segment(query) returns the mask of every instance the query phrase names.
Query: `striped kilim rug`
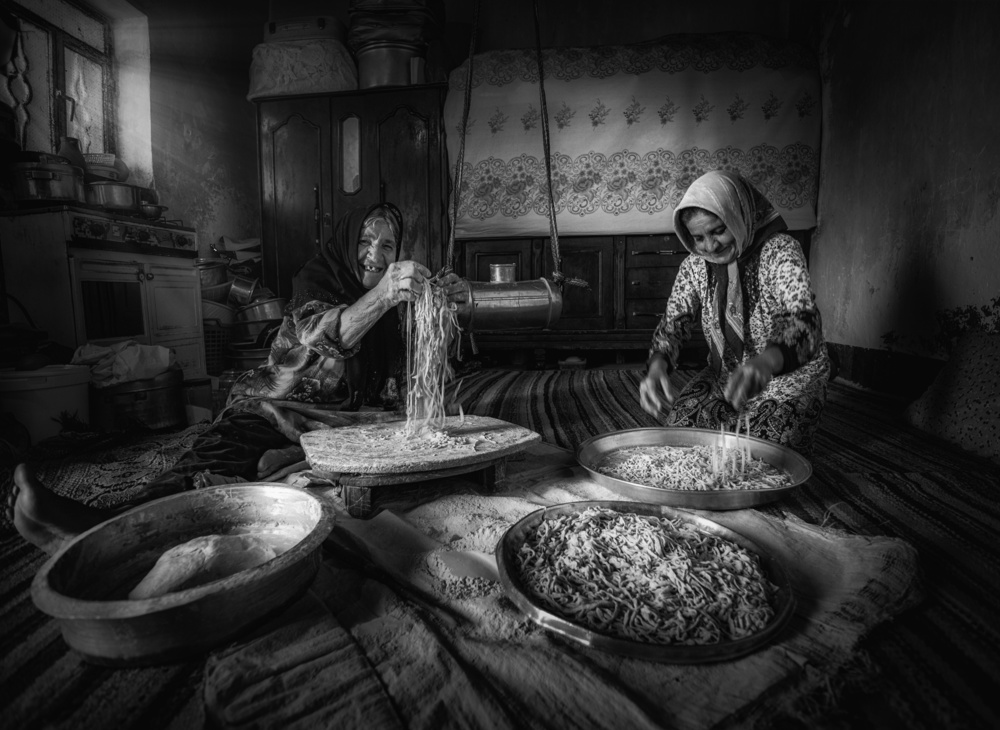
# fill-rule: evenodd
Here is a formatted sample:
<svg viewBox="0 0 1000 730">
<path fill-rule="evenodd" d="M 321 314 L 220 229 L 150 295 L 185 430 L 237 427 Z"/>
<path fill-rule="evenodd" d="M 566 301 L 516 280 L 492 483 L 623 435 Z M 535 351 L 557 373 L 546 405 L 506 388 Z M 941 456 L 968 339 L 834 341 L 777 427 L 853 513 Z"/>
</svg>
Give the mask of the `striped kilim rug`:
<svg viewBox="0 0 1000 730">
<path fill-rule="evenodd" d="M 805 521 L 857 534 L 894 536 L 908 541 L 919 551 L 927 598 L 918 606 L 879 626 L 864 642 L 855 664 L 821 693 L 801 699 L 801 707 L 782 710 L 782 717 L 745 717 L 747 727 L 791 727 L 818 726 L 833 728 L 1000 728 L 995 699 L 1000 695 L 1000 472 L 996 464 L 929 437 L 901 422 L 902 402 L 837 381 L 832 384 L 812 460 L 814 475 L 801 490 L 761 510 L 774 516 L 793 515 Z M 0 714 L 7 727 L 191 727 L 202 723 L 202 661 L 166 667 L 112 670 L 86 664 L 66 648 L 55 626 L 30 603 L 30 582 L 45 558 L 4 526 L 0 538 Z M 571 449 L 591 435 L 658 424 L 638 407 L 639 370 L 569 371 L 479 371 L 465 377 L 459 389 L 466 412 L 503 419 L 533 429 L 551 443 Z M 91 449 L 73 456 L 49 454 L 45 467 L 49 475 L 100 474 L 102 480 L 114 481 L 114 451 Z M 145 469 L 151 474 L 193 434 L 148 440 L 148 451 L 131 442 L 121 469 L 131 483 Z M 91 502 L 104 504 L 116 490 L 98 481 Z"/>
<path fill-rule="evenodd" d="M 761 511 L 777 516 L 792 514 L 807 522 L 859 534 L 901 537 L 919 549 L 927 597 L 923 604 L 877 630 L 868 641 L 854 673 L 818 702 L 833 703 L 824 710 L 832 727 L 967 728 L 1000 728 L 1000 715 L 993 701 L 1000 696 L 1000 469 L 995 463 L 962 451 L 903 424 L 900 415 L 906 403 L 835 380 L 818 431 L 811 479 L 802 489 Z M 482 372 L 462 384 L 463 402 L 469 412 L 504 419 L 537 430 L 545 440 L 570 449 L 592 436 L 609 431 L 659 425 L 639 407 L 637 395 L 642 373 L 636 370 L 588 370 L 584 371 Z M 675 378 L 680 386 L 691 374 L 677 373 Z"/>
</svg>

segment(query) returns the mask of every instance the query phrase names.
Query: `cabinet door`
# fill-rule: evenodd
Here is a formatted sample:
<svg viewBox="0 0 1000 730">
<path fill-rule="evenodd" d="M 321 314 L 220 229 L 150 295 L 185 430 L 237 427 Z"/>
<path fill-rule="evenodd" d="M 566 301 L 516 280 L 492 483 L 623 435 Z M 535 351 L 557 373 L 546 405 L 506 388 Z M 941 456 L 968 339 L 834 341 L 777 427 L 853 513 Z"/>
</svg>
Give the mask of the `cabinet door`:
<svg viewBox="0 0 1000 730">
<path fill-rule="evenodd" d="M 515 264 L 515 280 L 519 281 L 537 278 L 540 276 L 533 251 L 537 248 L 530 239 L 484 239 L 464 242 L 461 249 L 461 263 L 455 262 L 460 274 L 473 281 L 490 282 L 490 267 L 494 264 Z"/>
<path fill-rule="evenodd" d="M 145 273 L 141 263 L 131 260 L 112 260 L 71 257 L 71 284 L 73 291 L 75 322 L 75 346 L 90 342 L 102 345 L 130 338 L 144 344 L 150 344 L 150 331 L 146 318 L 146 298 Z"/>
<path fill-rule="evenodd" d="M 149 318 L 149 334 L 153 343 L 157 344 L 164 340 L 171 340 L 186 336 L 201 336 L 202 322 L 199 273 L 190 263 L 145 263 L 143 267 L 146 290 L 146 302 Z"/>
<path fill-rule="evenodd" d="M 338 218 L 352 207 L 371 205 L 384 200 L 400 207 L 404 220 L 403 244 L 400 256 L 418 261 L 435 271 L 442 265 L 446 245 L 446 203 L 447 187 L 441 121 L 444 86 L 427 86 L 374 91 L 332 97 L 333 145 L 337 171 L 333 199 L 335 214 Z"/>
<path fill-rule="evenodd" d="M 263 101 L 258 108 L 262 212 L 262 264 L 264 283 L 280 297 L 290 298 L 292 279 L 297 270 L 318 251 L 318 245 L 332 234 L 330 194 L 332 184 L 330 154 L 330 103 L 327 97 Z"/>
<path fill-rule="evenodd" d="M 614 272 L 612 236 L 568 237 L 559 239 L 561 271 L 565 277 L 581 279 L 589 283 L 587 288 L 563 285 L 563 307 L 560 319 L 553 328 L 560 330 L 609 330 L 614 327 L 613 288 Z M 547 239 L 543 245 L 543 276 L 550 278 L 553 272 L 552 255 L 550 244 Z"/>
</svg>

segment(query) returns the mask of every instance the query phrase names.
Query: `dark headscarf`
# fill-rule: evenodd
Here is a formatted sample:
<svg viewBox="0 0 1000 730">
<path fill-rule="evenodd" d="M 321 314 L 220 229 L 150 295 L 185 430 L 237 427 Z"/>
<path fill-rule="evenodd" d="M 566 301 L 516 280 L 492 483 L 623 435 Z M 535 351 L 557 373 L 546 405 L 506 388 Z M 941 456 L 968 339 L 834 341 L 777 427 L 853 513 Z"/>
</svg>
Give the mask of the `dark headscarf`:
<svg viewBox="0 0 1000 730">
<path fill-rule="evenodd" d="M 397 207 L 389 203 L 381 203 L 365 208 L 354 208 L 340 219 L 331 238 L 322 246 L 321 251 L 304 265 L 294 276 L 291 308 L 296 308 L 313 299 L 333 304 L 353 304 L 367 292 L 363 284 L 363 270 L 358 258 L 358 246 L 365 223 L 371 218 L 385 219 L 394 230 L 397 244 L 397 259 L 403 244 L 403 219 Z M 401 363 L 402 347 L 397 310 L 393 307 L 377 321 L 362 338 L 358 354 L 346 360 L 346 380 L 351 393 L 350 408 L 355 409 L 364 403 L 375 404 L 387 378 L 395 373 Z"/>
<path fill-rule="evenodd" d="M 728 344 L 738 362 L 743 358 L 745 336 L 744 329 L 745 311 L 740 277 L 750 260 L 773 234 L 787 229 L 786 223 L 767 198 L 743 177 L 733 172 L 719 170 L 706 173 L 693 182 L 674 211 L 675 232 L 689 253 L 697 255 L 692 238 L 680 214 L 684 208 L 700 208 L 717 216 L 734 236 L 737 255 L 729 264 L 716 264 L 706 261 L 716 283 L 714 296 L 715 316 L 710 318 L 709 339 L 713 365 L 716 371 L 720 372 L 724 344 Z"/>
</svg>

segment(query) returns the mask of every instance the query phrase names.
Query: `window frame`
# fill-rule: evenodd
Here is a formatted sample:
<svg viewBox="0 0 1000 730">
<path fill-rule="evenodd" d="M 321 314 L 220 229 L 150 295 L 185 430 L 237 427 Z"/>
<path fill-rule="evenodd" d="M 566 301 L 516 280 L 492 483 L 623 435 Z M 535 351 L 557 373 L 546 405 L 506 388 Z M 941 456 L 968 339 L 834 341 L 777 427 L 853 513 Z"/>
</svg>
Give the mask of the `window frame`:
<svg viewBox="0 0 1000 730">
<path fill-rule="evenodd" d="M 118 134 L 117 123 L 118 91 L 111 20 L 82 3 L 58 0 L 64 4 L 100 23 L 103 31 L 103 52 L 76 38 L 49 20 L 30 10 L 16 0 L 11 0 L 6 6 L 16 18 L 26 20 L 46 30 L 49 36 L 51 62 L 49 95 L 52 112 L 51 126 L 50 130 L 52 149 L 57 149 L 59 140 L 67 134 L 70 101 L 65 89 L 65 56 L 67 48 L 100 66 L 102 70 L 103 120 L 103 141 L 104 152 L 118 154 Z M 38 90 L 32 89 L 32 95 Z"/>
</svg>

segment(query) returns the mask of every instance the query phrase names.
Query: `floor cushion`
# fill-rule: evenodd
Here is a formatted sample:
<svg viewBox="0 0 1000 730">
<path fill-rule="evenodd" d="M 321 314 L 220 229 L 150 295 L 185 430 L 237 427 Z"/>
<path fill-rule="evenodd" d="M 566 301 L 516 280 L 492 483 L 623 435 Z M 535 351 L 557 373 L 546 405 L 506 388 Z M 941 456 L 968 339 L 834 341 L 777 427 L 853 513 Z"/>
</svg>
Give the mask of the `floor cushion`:
<svg viewBox="0 0 1000 730">
<path fill-rule="evenodd" d="M 1000 462 L 1000 343 L 1000 333 L 969 332 L 960 337 L 950 358 L 928 389 L 904 411 L 904 416 L 908 423 L 924 431 L 955 444 L 966 450 Z"/>
</svg>

